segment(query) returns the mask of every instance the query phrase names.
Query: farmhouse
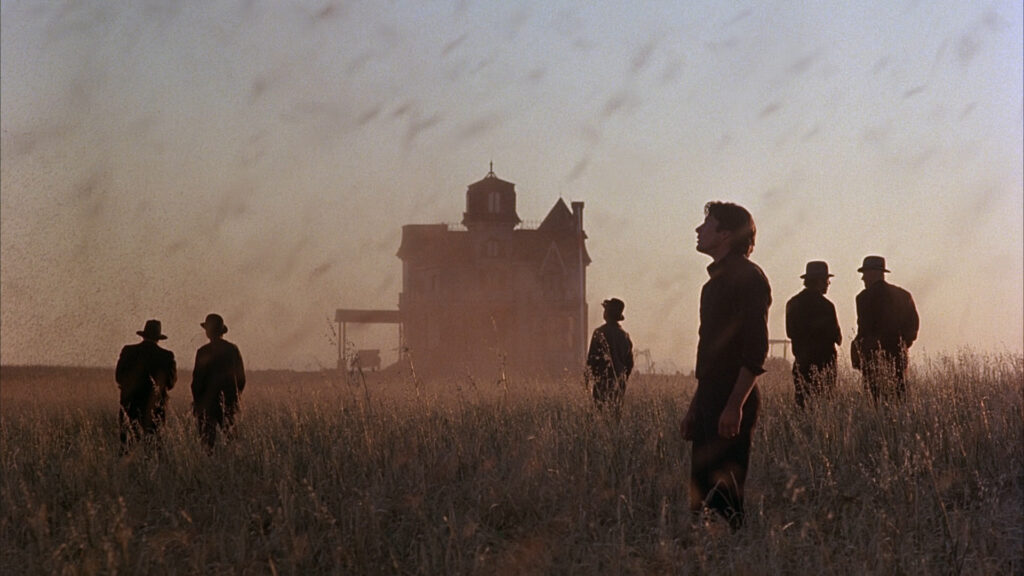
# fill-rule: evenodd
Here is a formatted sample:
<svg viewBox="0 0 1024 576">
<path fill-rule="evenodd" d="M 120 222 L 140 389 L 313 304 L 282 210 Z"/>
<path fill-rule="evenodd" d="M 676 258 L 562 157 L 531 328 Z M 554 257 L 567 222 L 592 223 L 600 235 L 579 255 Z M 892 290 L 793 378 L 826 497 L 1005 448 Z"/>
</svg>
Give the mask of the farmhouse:
<svg viewBox="0 0 1024 576">
<path fill-rule="evenodd" d="M 496 176 L 492 168 L 483 179 L 468 186 L 462 224 L 409 224 L 402 227 L 402 240 L 397 255 L 402 261 L 402 286 L 397 311 L 337 310 L 336 321 L 343 326 L 349 322 L 398 322 L 403 362 L 411 361 L 419 374 L 468 374 L 486 379 L 503 373 L 532 374 L 558 374 L 582 369 L 587 335 L 586 268 L 591 261 L 586 251 L 583 224 L 583 202 L 571 202 L 571 208 L 560 198 L 537 227 L 525 226 L 517 213 L 515 185 Z"/>
</svg>

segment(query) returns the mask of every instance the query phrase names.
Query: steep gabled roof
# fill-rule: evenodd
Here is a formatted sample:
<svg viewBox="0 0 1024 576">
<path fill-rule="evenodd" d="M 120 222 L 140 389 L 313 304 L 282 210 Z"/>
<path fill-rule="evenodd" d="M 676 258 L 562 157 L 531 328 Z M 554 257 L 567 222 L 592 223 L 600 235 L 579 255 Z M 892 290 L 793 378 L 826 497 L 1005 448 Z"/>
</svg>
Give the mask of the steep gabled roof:
<svg viewBox="0 0 1024 576">
<path fill-rule="evenodd" d="M 563 199 L 559 198 L 553 207 L 538 228 L 539 231 L 552 232 L 557 232 L 575 228 L 575 218 Z"/>
</svg>

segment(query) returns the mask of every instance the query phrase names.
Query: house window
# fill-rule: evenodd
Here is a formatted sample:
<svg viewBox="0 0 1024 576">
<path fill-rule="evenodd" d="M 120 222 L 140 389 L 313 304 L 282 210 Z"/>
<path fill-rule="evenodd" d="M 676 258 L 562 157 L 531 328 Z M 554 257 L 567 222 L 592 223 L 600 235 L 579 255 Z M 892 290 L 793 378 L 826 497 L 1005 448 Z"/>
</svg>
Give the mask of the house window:
<svg viewBox="0 0 1024 576">
<path fill-rule="evenodd" d="M 490 239 L 485 242 L 484 247 L 484 255 L 489 258 L 498 258 L 501 254 L 501 248 L 500 243 L 494 239 Z"/>
<path fill-rule="evenodd" d="M 500 213 L 501 209 L 500 204 L 500 194 L 495 191 L 491 191 L 488 196 L 488 212 L 494 214 Z"/>
</svg>

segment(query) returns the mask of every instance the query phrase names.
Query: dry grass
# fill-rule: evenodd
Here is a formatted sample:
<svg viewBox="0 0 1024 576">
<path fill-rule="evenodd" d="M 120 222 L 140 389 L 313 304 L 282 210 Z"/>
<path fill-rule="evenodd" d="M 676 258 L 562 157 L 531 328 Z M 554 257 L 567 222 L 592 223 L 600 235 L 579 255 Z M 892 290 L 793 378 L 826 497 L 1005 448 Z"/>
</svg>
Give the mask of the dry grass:
<svg viewBox="0 0 1024 576">
<path fill-rule="evenodd" d="M 595 414 L 584 391 L 573 381 L 481 383 L 465 379 L 438 388 L 418 387 L 407 377 L 350 386 L 322 374 L 252 373 L 237 440 L 208 458 L 197 444 L 188 410 L 188 374 L 172 393 L 172 407 L 162 452 L 117 455 L 116 394 L 110 370 L 1 369 L 0 408 L 0 566 L 4 573 L 35 574 L 450 574 L 866 574 L 1011 574 L 1024 572 L 1024 402 L 1024 358 L 966 353 L 924 361 L 912 375 L 909 400 L 898 408 L 873 408 L 850 373 L 843 375 L 838 397 L 805 414 L 795 410 L 787 374 L 773 374 L 763 383 L 764 402 L 748 483 L 748 525 L 734 536 L 719 521 L 695 526 L 686 514 L 687 447 L 675 432 L 694 385 L 683 377 L 639 378 L 632 383 L 620 423 Z"/>
</svg>

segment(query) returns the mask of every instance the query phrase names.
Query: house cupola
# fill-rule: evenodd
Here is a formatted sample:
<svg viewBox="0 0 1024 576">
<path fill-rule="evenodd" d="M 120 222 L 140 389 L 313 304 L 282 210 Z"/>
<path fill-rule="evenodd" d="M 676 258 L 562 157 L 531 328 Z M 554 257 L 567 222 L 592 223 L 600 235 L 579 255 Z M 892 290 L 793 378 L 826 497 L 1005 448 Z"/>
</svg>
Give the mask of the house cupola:
<svg viewBox="0 0 1024 576">
<path fill-rule="evenodd" d="M 511 229 L 518 225 L 521 221 L 516 212 L 516 195 L 513 183 L 502 180 L 496 176 L 491 163 L 489 172 L 483 179 L 468 186 L 466 197 L 466 210 L 463 215 L 462 223 L 470 231 L 483 227 Z"/>
</svg>

